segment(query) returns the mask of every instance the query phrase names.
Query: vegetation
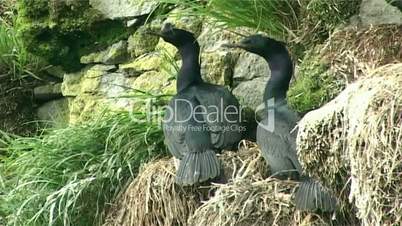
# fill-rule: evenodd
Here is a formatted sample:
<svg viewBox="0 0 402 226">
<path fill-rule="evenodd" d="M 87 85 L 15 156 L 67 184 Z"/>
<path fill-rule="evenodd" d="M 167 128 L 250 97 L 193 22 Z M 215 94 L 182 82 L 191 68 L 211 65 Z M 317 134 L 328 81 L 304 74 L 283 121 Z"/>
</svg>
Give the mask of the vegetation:
<svg viewBox="0 0 402 226">
<path fill-rule="evenodd" d="M 295 2 L 290 0 L 273 1 L 259 0 L 244 1 L 228 0 L 212 0 L 205 4 L 199 1 L 185 0 L 186 1 L 176 0 L 159 0 L 162 2 L 179 5 L 187 9 L 187 15 L 191 15 L 210 18 L 216 27 L 220 27 L 223 29 L 231 29 L 241 27 L 246 27 L 251 28 L 256 31 L 263 31 L 271 35 L 282 39 L 287 37 L 289 31 L 293 30 L 297 24 L 297 12 L 294 10 L 297 9 Z"/>
<path fill-rule="evenodd" d="M 5 217 L 9 225 L 93 225 L 101 219 L 101 215 L 107 205 L 125 185 L 128 179 L 136 174 L 140 164 L 156 156 L 164 154 L 164 150 L 162 142 L 163 136 L 158 124 L 154 122 L 144 122 L 133 119 L 145 119 L 145 115 L 140 112 L 119 112 L 112 114 L 103 114 L 85 123 L 61 129 L 52 129 L 44 131 L 42 135 L 34 137 L 18 137 L 2 136 L 1 143 L 5 146 L 1 150 L 9 156 L 1 167 L 0 184 L 5 190 L 5 194 L 0 194 L 0 215 Z"/>
<path fill-rule="evenodd" d="M 338 79 L 330 69 L 330 65 L 321 58 L 321 56 L 314 51 L 311 51 L 305 58 L 300 65 L 295 83 L 290 88 L 288 92 L 288 101 L 291 107 L 298 112 L 304 113 L 322 106 L 323 105 L 335 97 L 344 87 L 344 81 Z"/>
<path fill-rule="evenodd" d="M 332 31 L 341 24 L 345 24 L 351 16 L 355 15 L 358 12 L 361 0 L 329 0 L 325 1 L 317 0 L 300 0 L 300 25 L 297 32 L 298 36 L 297 41 L 302 43 L 304 45 L 305 49 L 321 43 L 327 39 Z"/>
<path fill-rule="evenodd" d="M 89 0 L 71 2 L 72 7 L 65 2 L 42 0 L 18 0 L 18 21 L 19 31 L 23 37 L 23 41 L 31 52 L 46 59 L 50 63 L 54 65 L 62 65 L 67 71 L 74 71 L 82 67 L 79 61 L 81 56 L 87 54 L 94 50 L 104 48 L 113 43 L 123 38 L 127 38 L 134 28 L 126 28 L 124 21 L 103 19 L 99 12 L 89 6 Z M 105 27 L 109 29 L 102 29 Z"/>
<path fill-rule="evenodd" d="M 26 124 L 34 119 L 33 115 L 32 90 L 33 85 L 39 83 L 40 77 L 40 71 L 46 66 L 42 60 L 28 52 L 20 37 L 17 34 L 18 27 L 15 26 L 16 13 L 15 8 L 15 2 L 11 0 L 0 1 L 0 130 L 4 130 L 10 132 L 20 134 L 28 134 L 35 130 L 34 123 Z"/>
<path fill-rule="evenodd" d="M 0 4 L 0 57 L 0 74 L 4 76 L 11 76 L 11 79 L 15 80 L 24 78 L 28 76 L 32 76 L 38 78 L 36 74 L 44 65 L 42 61 L 27 51 L 25 46 L 22 41 L 20 36 L 17 35 L 17 29 L 14 25 L 16 16 L 14 10 L 13 6 L 13 2 L 9 1 L 5 1 Z"/>
</svg>

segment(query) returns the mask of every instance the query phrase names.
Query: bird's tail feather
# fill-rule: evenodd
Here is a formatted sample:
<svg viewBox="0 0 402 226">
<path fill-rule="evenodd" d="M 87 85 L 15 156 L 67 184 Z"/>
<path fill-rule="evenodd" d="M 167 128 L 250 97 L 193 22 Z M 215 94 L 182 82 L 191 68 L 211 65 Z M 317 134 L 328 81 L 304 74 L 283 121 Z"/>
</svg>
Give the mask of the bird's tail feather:
<svg viewBox="0 0 402 226">
<path fill-rule="evenodd" d="M 328 189 L 324 187 L 318 182 L 309 178 L 304 180 L 303 180 L 295 196 L 296 208 L 300 210 L 313 211 L 332 212 L 335 210 L 337 201 L 335 197 L 332 195 Z"/>
<path fill-rule="evenodd" d="M 220 174 L 220 166 L 218 158 L 213 150 L 208 150 L 204 152 L 192 152 L 186 153 L 180 162 L 180 164 L 176 174 L 176 183 L 182 185 L 191 185 L 209 180 L 218 177 Z"/>
</svg>

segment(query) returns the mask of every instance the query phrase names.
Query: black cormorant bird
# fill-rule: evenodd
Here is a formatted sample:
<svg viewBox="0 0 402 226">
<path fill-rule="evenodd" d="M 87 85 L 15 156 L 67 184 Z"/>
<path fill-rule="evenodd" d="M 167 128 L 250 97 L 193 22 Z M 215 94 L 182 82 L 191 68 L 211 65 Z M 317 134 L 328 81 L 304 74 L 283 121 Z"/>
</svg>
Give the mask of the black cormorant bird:
<svg viewBox="0 0 402 226">
<path fill-rule="evenodd" d="M 299 119 L 298 115 L 287 106 L 286 95 L 293 72 L 293 63 L 286 47 L 284 43 L 261 35 L 257 34 L 245 38 L 237 44 L 227 44 L 225 47 L 240 48 L 263 57 L 269 65 L 271 72 L 271 77 L 267 83 L 263 97 L 264 105 L 261 116 L 262 120 L 259 123 L 257 129 L 257 143 L 261 148 L 263 156 L 268 163 L 272 176 L 282 179 L 290 179 L 297 180 L 302 182 L 296 194 L 295 200 L 297 209 L 304 210 L 330 212 L 334 211 L 336 206 L 336 199 L 318 182 L 313 180 L 304 174 L 296 152 L 297 123 Z"/>
<path fill-rule="evenodd" d="M 177 48 L 182 59 L 182 65 L 177 77 L 177 94 L 172 98 L 166 111 L 163 123 L 164 138 L 169 150 L 175 158 L 180 159 L 180 163 L 176 175 L 176 183 L 183 185 L 191 185 L 209 180 L 220 176 L 220 165 L 215 152 L 224 149 L 232 149 L 237 147 L 238 143 L 242 138 L 241 113 L 238 102 L 234 96 L 225 88 L 221 86 L 206 83 L 202 80 L 200 70 L 199 55 L 200 47 L 193 34 L 187 31 L 175 28 L 171 24 L 167 24 L 158 32 L 149 32 L 152 34 L 160 36 L 163 40 L 173 45 Z"/>
</svg>

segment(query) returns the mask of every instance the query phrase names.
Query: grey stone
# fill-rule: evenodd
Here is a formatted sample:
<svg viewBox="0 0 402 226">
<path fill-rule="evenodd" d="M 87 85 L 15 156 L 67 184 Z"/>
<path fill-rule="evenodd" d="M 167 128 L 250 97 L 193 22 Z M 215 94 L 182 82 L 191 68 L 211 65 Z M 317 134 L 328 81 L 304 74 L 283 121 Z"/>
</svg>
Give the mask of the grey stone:
<svg viewBox="0 0 402 226">
<path fill-rule="evenodd" d="M 233 70 L 235 61 L 235 57 L 232 52 L 220 51 L 213 52 L 201 53 L 201 73 L 204 80 L 210 83 L 222 85 L 231 85 L 231 80 L 233 76 Z"/>
<path fill-rule="evenodd" d="M 235 66 L 234 70 L 234 74 L 233 78 L 236 85 L 239 81 L 244 81 L 251 80 L 258 77 L 264 77 L 268 79 L 270 76 L 270 70 L 268 65 L 266 61 L 261 57 L 255 54 L 250 53 L 246 52 L 242 52 L 239 57 Z"/>
<path fill-rule="evenodd" d="M 246 81 L 242 82 L 233 89 L 233 93 L 236 98 L 238 99 L 240 104 L 244 107 L 249 108 L 255 111 L 258 106 L 262 103 L 263 99 L 263 95 L 266 84 L 269 78 L 263 77 L 260 78 L 257 78 L 250 81 Z"/>
<path fill-rule="evenodd" d="M 65 73 L 66 73 L 61 66 L 50 66 L 50 67 L 46 69 L 46 72 L 51 75 L 58 78 L 62 79 Z"/>
<path fill-rule="evenodd" d="M 65 74 L 61 88 L 63 96 L 74 97 L 79 95 L 82 93 L 96 93 L 99 86 L 101 82 L 102 75 L 106 74 L 115 69 L 116 69 L 116 65 L 95 65 L 91 66 L 88 66 L 80 71 L 75 73 Z"/>
<path fill-rule="evenodd" d="M 127 49 L 128 45 L 126 41 L 121 41 L 119 42 L 114 44 L 105 50 L 100 52 L 94 53 L 84 56 L 81 57 L 80 62 L 84 64 L 98 63 L 109 64 L 117 64 L 125 62 L 128 58 L 128 56 Z"/>
<path fill-rule="evenodd" d="M 146 53 L 152 52 L 155 48 L 159 41 L 159 37 L 145 34 L 142 30 L 140 30 L 135 33 L 129 37 L 128 42 L 128 46 L 127 50 L 131 57 L 131 58 L 135 58 L 142 55 Z"/>
<path fill-rule="evenodd" d="M 39 120 L 49 122 L 56 124 L 67 124 L 69 121 L 69 99 L 67 98 L 61 98 L 63 99 L 54 100 L 46 103 L 40 106 L 37 110 L 37 116 Z"/>
<path fill-rule="evenodd" d="M 50 84 L 42 86 L 36 87 L 34 89 L 34 96 L 36 100 L 45 101 L 47 101 L 59 98 L 62 96 L 61 85 L 61 83 L 57 83 L 55 84 Z"/>
<path fill-rule="evenodd" d="M 95 9 L 101 12 L 105 17 L 111 19 L 118 18 L 133 17 L 148 14 L 153 11 L 158 4 L 158 1 L 148 0 L 89 0 L 90 5 Z"/>
<path fill-rule="evenodd" d="M 176 27 L 182 29 L 192 32 L 196 37 L 200 34 L 202 26 L 202 20 L 200 17 L 188 15 L 185 15 L 188 9 L 184 9 L 179 7 L 174 9 L 170 12 L 169 13 L 168 17 L 163 22 L 163 24 L 167 23 L 171 23 L 172 24 Z"/>
<path fill-rule="evenodd" d="M 99 92 L 102 93 L 102 96 L 108 98 L 116 98 L 121 96 L 127 94 L 128 91 L 132 91 L 131 86 L 129 83 L 130 78 L 126 78 L 124 74 L 122 73 L 107 73 L 102 76 L 99 88 Z"/>
<path fill-rule="evenodd" d="M 402 24 L 402 12 L 398 8 L 394 7 L 389 4 L 384 0 L 363 0 L 360 7 L 360 11 L 359 15 L 361 24 L 365 25 L 394 24 Z"/>
</svg>

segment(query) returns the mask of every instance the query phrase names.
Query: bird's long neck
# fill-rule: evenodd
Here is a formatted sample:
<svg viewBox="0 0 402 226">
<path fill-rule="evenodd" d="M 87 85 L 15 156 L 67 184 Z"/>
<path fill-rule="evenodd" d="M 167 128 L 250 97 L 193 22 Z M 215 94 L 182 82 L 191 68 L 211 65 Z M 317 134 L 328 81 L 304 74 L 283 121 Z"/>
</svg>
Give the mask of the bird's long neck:
<svg viewBox="0 0 402 226">
<path fill-rule="evenodd" d="M 264 103 L 273 98 L 275 102 L 286 101 L 286 94 L 289 88 L 289 84 L 293 73 L 293 64 L 291 60 L 290 56 L 285 47 L 277 53 L 272 54 L 269 56 L 263 56 L 268 63 L 270 68 L 271 73 L 271 77 L 267 83 L 264 93 Z"/>
<path fill-rule="evenodd" d="M 203 82 L 201 77 L 199 59 L 199 46 L 196 42 L 194 43 L 190 43 L 179 48 L 179 53 L 182 59 L 182 65 L 178 74 L 177 83 L 177 92 L 180 92 L 189 86 L 195 84 L 201 83 Z"/>
</svg>

